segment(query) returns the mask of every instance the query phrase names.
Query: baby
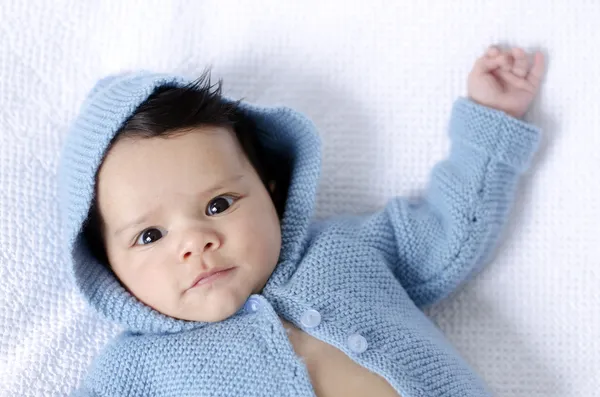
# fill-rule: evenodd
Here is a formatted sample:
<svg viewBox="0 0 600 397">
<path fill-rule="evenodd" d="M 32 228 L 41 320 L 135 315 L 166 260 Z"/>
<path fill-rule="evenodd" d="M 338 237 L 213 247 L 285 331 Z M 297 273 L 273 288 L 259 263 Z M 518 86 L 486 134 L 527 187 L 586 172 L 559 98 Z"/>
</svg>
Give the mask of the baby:
<svg viewBox="0 0 600 397">
<path fill-rule="evenodd" d="M 192 83 L 176 76 L 143 72 L 110 76 L 99 81 L 88 96 L 66 139 L 59 168 L 61 209 L 73 281 L 88 303 L 101 314 L 124 327 L 124 332 L 111 341 L 96 358 L 74 396 L 344 396 L 489 396 L 487 388 L 421 309 L 448 296 L 487 263 L 511 206 L 519 177 L 528 167 L 539 141 L 539 129 L 521 120 L 539 88 L 544 67 L 541 53 L 535 53 L 532 64 L 523 49 L 490 47 L 476 62 L 468 78 L 468 97 L 455 100 L 448 129 L 453 144 L 448 157 L 434 168 L 427 191 L 421 200 L 394 198 L 375 214 L 314 221 L 313 215 L 320 163 L 319 139 L 311 122 L 292 109 L 260 107 L 222 97 L 220 84 L 212 86 L 207 75 Z"/>
</svg>

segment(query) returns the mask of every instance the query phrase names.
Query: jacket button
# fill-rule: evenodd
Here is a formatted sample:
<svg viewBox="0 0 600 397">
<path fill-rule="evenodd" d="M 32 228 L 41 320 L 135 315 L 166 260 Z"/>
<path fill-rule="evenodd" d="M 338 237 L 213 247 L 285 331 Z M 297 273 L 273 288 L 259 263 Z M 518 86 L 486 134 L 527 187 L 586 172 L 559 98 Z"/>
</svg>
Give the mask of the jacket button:
<svg viewBox="0 0 600 397">
<path fill-rule="evenodd" d="M 259 299 L 255 297 L 250 297 L 246 302 L 244 306 L 244 309 L 248 312 L 253 313 L 257 312 L 260 308 L 261 307 L 261 303 Z"/>
<path fill-rule="evenodd" d="M 314 328 L 318 326 L 321 322 L 321 316 L 319 312 L 313 309 L 308 309 L 310 310 L 305 311 L 301 317 L 300 322 L 303 327 L 308 328 Z"/>
<path fill-rule="evenodd" d="M 368 342 L 367 341 L 363 336 L 357 333 L 349 336 L 347 342 L 348 346 L 353 352 L 358 353 L 362 353 L 367 350 L 368 346 Z"/>
</svg>

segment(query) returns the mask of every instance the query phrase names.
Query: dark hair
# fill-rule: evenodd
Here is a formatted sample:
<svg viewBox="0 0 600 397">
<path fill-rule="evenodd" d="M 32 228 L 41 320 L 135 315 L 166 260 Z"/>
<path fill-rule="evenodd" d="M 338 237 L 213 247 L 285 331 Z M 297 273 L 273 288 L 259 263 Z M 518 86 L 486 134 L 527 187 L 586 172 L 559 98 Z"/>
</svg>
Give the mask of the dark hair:
<svg viewBox="0 0 600 397">
<path fill-rule="evenodd" d="M 161 86 L 148 97 L 124 123 L 110 143 L 105 153 L 119 140 L 132 137 L 137 138 L 169 137 L 197 127 L 208 126 L 229 127 L 233 129 L 243 151 L 261 179 L 271 197 L 280 220 L 283 214 L 289 185 L 290 171 L 289 160 L 272 152 L 267 152 L 259 142 L 256 127 L 252 120 L 238 109 L 239 102 L 224 101 L 222 95 L 222 81 L 211 84 L 209 71 L 205 71 L 198 79 L 184 87 L 178 87 L 170 85 Z M 103 223 L 97 203 L 97 194 L 95 194 L 86 220 L 83 226 L 83 232 L 88 245 L 93 254 L 104 263 L 108 264 L 102 232 Z"/>
</svg>

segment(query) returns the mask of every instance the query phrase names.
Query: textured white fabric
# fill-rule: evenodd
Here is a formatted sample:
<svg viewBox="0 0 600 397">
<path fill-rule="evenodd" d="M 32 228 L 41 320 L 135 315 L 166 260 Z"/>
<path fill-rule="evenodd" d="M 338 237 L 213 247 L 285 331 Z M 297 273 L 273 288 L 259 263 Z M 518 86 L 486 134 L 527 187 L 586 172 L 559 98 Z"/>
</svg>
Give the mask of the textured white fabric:
<svg viewBox="0 0 600 397">
<path fill-rule="evenodd" d="M 89 312 L 73 290 L 61 260 L 55 178 L 60 143 L 83 98 L 98 77 L 125 69 L 144 68 L 193 76 L 212 64 L 214 77 L 224 78 L 226 95 L 264 104 L 285 104 L 299 109 L 313 119 L 322 133 L 324 144 L 323 175 L 318 203 L 318 215 L 376 210 L 393 194 L 416 194 L 425 185 L 430 167 L 447 153 L 446 125 L 452 100 L 465 93 L 466 77 L 475 58 L 491 43 L 517 44 L 528 49 L 541 48 L 547 55 L 549 67 L 541 93 L 527 119 L 544 128 L 544 143 L 532 171 L 526 176 L 511 222 L 495 260 L 471 284 L 428 312 L 498 396 L 597 396 L 600 388 L 600 243 L 600 184 L 596 173 L 600 166 L 600 53 L 593 47 L 600 39 L 600 2 L 559 0 L 429 1 L 410 2 L 358 1 L 125 1 L 115 0 L 100 2 L 2 0 L 0 9 L 0 396 L 49 396 L 69 394 L 102 344 L 118 330 Z"/>
</svg>

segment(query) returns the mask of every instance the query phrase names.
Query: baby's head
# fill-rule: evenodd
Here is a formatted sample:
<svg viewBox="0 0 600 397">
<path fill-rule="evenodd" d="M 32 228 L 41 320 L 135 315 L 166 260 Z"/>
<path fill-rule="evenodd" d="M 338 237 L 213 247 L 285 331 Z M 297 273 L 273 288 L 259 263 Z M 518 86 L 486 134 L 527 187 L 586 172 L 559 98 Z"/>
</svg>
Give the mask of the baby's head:
<svg viewBox="0 0 600 397">
<path fill-rule="evenodd" d="M 154 92 L 125 123 L 112 141 L 96 176 L 95 197 L 84 231 L 87 240 L 96 256 L 107 263 L 124 286 L 138 299 L 159 312 L 178 319 L 213 322 L 225 319 L 241 308 L 251 293 L 260 293 L 278 262 L 281 246 L 280 218 L 283 211 L 289 175 L 285 162 L 265 153 L 258 141 L 253 123 L 236 109 L 236 104 L 223 100 L 219 84 L 213 86 L 205 75 L 187 88 L 163 87 Z M 196 279 L 203 275 L 209 276 L 193 286 Z"/>
</svg>

